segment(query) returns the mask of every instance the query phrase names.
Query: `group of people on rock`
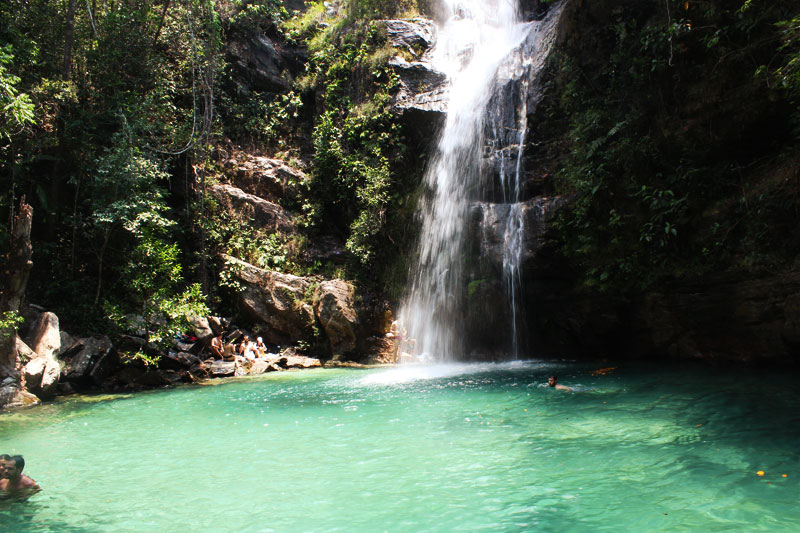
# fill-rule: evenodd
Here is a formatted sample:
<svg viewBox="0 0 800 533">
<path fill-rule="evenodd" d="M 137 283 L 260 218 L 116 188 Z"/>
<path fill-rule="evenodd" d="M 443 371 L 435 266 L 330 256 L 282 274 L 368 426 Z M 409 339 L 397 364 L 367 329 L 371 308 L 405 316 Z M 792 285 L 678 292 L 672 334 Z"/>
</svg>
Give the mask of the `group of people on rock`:
<svg viewBox="0 0 800 533">
<path fill-rule="evenodd" d="M 40 488 L 33 479 L 22 473 L 25 465 L 24 458 L 20 455 L 9 456 L 7 453 L 0 456 L 0 497 L 26 497 L 38 492 Z"/>
<path fill-rule="evenodd" d="M 223 333 L 218 333 L 211 341 L 210 348 L 213 355 L 217 358 L 227 361 L 237 361 L 237 356 L 251 363 L 260 358 L 266 357 L 268 350 L 264 342 L 262 337 L 257 337 L 256 341 L 251 340 L 250 336 L 246 334 L 243 335 L 238 345 L 232 342 L 223 342 Z"/>
</svg>

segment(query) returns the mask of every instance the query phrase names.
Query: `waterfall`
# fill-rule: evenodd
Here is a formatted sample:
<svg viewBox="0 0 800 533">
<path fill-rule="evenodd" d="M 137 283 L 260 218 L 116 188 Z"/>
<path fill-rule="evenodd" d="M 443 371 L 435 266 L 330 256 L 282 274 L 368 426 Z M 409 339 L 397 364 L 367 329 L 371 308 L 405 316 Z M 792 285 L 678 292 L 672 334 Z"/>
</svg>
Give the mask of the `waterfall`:
<svg viewBox="0 0 800 533">
<path fill-rule="evenodd" d="M 435 360 L 455 360 L 464 353 L 465 262 L 470 206 L 490 195 L 489 190 L 502 190 L 498 203 L 503 205 L 503 269 L 511 310 L 511 348 L 516 357 L 520 275 L 519 269 L 524 227 L 523 214 L 519 203 L 523 148 L 527 127 L 529 52 L 536 46 L 523 46 L 537 30 L 538 22 L 522 23 L 515 0 L 441 0 L 443 13 L 433 54 L 434 66 L 446 75 L 449 83 L 449 97 L 446 118 L 424 177 L 426 192 L 420 202 L 421 226 L 416 261 L 410 273 L 410 289 L 401 307 L 399 320 L 414 343 L 416 355 Z M 523 80 L 509 95 L 509 79 Z"/>
</svg>

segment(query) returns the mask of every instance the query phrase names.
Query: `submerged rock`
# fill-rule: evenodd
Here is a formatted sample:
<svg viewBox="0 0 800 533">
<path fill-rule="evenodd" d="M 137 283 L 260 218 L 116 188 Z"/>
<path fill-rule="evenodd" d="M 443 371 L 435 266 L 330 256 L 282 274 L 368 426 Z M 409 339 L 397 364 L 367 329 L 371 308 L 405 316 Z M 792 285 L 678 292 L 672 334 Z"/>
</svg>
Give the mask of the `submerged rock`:
<svg viewBox="0 0 800 533">
<path fill-rule="evenodd" d="M 13 409 L 33 406 L 41 403 L 40 399 L 35 395 L 27 391 L 21 389 L 15 385 L 0 385 L 0 408 L 9 409 Z"/>
<path fill-rule="evenodd" d="M 262 374 L 267 372 L 281 370 L 278 366 L 267 360 L 263 359 L 258 359 L 251 365 L 248 371 L 248 374 L 255 375 Z"/>
<path fill-rule="evenodd" d="M 277 365 L 285 369 L 301 369 L 321 367 L 322 365 L 319 359 L 295 354 L 290 352 L 284 352 L 274 361 Z"/>
</svg>

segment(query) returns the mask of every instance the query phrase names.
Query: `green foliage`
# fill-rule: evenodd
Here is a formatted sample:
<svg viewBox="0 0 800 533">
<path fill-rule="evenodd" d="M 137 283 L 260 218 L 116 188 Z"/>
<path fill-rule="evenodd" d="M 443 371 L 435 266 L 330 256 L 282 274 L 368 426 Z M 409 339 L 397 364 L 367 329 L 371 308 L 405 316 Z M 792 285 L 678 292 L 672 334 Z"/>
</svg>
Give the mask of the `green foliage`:
<svg viewBox="0 0 800 533">
<path fill-rule="evenodd" d="M 232 0 L 232 7 L 233 12 L 228 20 L 228 24 L 235 25 L 250 31 L 263 31 L 270 25 L 278 23 L 287 17 L 288 13 L 280 0 Z"/>
<path fill-rule="evenodd" d="M 300 264 L 299 255 L 304 243 L 303 239 L 298 236 L 288 236 L 277 233 L 272 233 L 252 227 L 248 222 L 222 211 L 217 212 L 215 207 L 206 225 L 207 236 L 211 247 L 218 253 L 228 255 L 264 269 L 288 272 L 300 275 L 307 273 L 307 269 Z M 231 284 L 230 280 L 225 280 L 227 285 Z"/>
<path fill-rule="evenodd" d="M 67 35 L 66 3 L 49 0 L 30 2 L 11 0 L 0 5 L 0 36 L 5 43 L 0 58 L 4 95 L 15 101 L 0 101 L 12 113 L 2 115 L 3 133 L 16 133 L 24 120 L 25 130 L 13 137 L 13 148 L 0 159 L 0 179 L 9 197 L 26 194 L 36 213 L 33 239 L 37 257 L 29 286 L 30 298 L 58 313 L 66 327 L 81 330 L 103 328 L 103 300 L 109 296 L 127 312 L 143 303 L 126 293 L 134 289 L 128 276 L 129 262 L 159 227 L 161 241 L 173 243 L 181 212 L 168 208 L 173 200 L 167 187 L 170 174 L 206 157 L 209 141 L 215 133 L 214 94 L 221 69 L 224 20 L 230 13 L 241 15 L 241 21 L 257 15 L 274 2 L 214 2 L 206 0 L 167 3 L 154 0 L 77 4 L 69 58 L 64 54 Z M 180 283 L 171 289 L 176 295 L 184 289 Z M 36 122 L 31 122 L 29 111 L 35 112 Z M 0 207 L 9 201 L 4 194 Z"/>
<path fill-rule="evenodd" d="M 141 149 L 131 144 L 127 136 L 119 136 L 117 144 L 106 150 L 105 154 L 99 159 L 96 171 L 91 176 L 87 185 L 91 204 L 90 229 L 108 230 L 115 225 L 119 225 L 132 234 L 139 235 L 148 227 L 158 227 L 165 228 L 175 223 L 165 216 L 167 209 L 164 199 L 164 192 L 159 184 L 168 177 L 156 161 L 144 155 Z"/>
<path fill-rule="evenodd" d="M 244 291 L 245 287 L 238 279 L 238 274 L 241 270 L 241 264 L 229 259 L 225 261 L 224 267 L 220 270 L 219 277 L 219 285 L 231 290 L 235 293 L 240 293 Z"/>
<path fill-rule="evenodd" d="M 167 242 L 157 231 L 147 230 L 142 235 L 123 271 L 124 282 L 128 289 L 127 293 L 138 307 L 136 314 L 124 313 L 121 304 L 106 303 L 110 317 L 121 330 L 130 333 L 143 333 L 146 341 L 161 350 L 168 348 L 176 336 L 187 330 L 190 316 L 206 316 L 209 312 L 199 284 L 192 284 L 182 289 L 182 269 L 178 261 L 179 250 L 176 244 Z M 157 361 L 159 356 L 139 354 L 144 360 Z"/>
<path fill-rule="evenodd" d="M 360 21 L 348 27 L 348 33 L 327 32 L 325 40 L 313 43 L 310 71 L 312 86 L 318 86 L 321 91 L 324 109 L 317 119 L 312 138 L 314 149 L 314 178 L 311 184 L 312 201 L 307 209 L 313 223 L 336 221 L 347 228 L 346 247 L 362 265 L 368 265 L 376 259 L 388 211 L 397 199 L 390 194 L 396 179 L 393 162 L 404 155 L 405 147 L 399 140 L 401 132 L 390 111 L 391 92 L 395 90 L 398 80 L 387 64 L 386 38 L 380 25 Z"/>
<path fill-rule="evenodd" d="M 12 45 L 8 44 L 0 49 L 0 111 L 0 139 L 7 141 L 16 133 L 27 125 L 35 124 L 34 113 L 34 106 L 29 95 L 19 92 L 17 87 L 20 82 L 20 78 L 10 73 L 7 68 L 13 61 Z"/>
<path fill-rule="evenodd" d="M 420 13 L 420 2 L 416 0 L 347 0 L 340 2 L 330 2 L 319 0 L 308 4 L 303 13 L 298 14 L 282 23 L 282 28 L 290 38 L 297 40 L 307 40 L 312 51 L 317 50 L 322 46 L 333 41 L 351 29 L 355 25 L 362 25 L 371 21 L 380 19 L 403 18 L 410 18 Z"/>
<path fill-rule="evenodd" d="M 406 199 L 395 190 L 412 190 L 401 181 L 414 179 L 396 172 L 404 163 L 401 133 L 388 107 L 397 81 L 386 63 L 392 53 L 380 25 L 369 21 L 416 11 L 417 1 L 364 0 L 311 6 L 304 15 L 290 22 L 280 0 L 189 0 L 178 2 L 155 0 L 77 3 L 74 20 L 67 21 L 68 2 L 10 0 L 0 3 L 0 138 L 1 207 L 7 213 L 11 198 L 26 194 L 36 213 L 34 244 L 37 256 L 29 285 L 29 298 L 59 313 L 66 328 L 82 331 L 106 328 L 105 317 L 112 316 L 125 333 L 137 329 L 122 317 L 147 314 L 145 331 L 152 342 L 170 338 L 156 328 L 176 323 L 181 301 L 199 303 L 199 297 L 190 297 L 193 277 L 218 267 L 212 258 L 222 251 L 266 268 L 301 273 L 338 269 L 340 275 L 353 276 L 340 264 L 304 264 L 301 257 L 304 240 L 254 231 L 248 223 L 213 212 L 206 217 L 206 202 L 195 188 L 211 173 L 213 147 L 233 142 L 294 155 L 315 148 L 312 190 L 300 192 L 310 226 L 340 235 L 361 265 L 392 264 L 392 235 L 409 211 Z M 237 82 L 224 51 L 226 38 L 236 32 L 281 38 L 283 31 L 308 45 L 310 57 L 306 79 L 291 92 L 255 92 Z M 139 274 L 159 272 L 159 280 L 150 282 Z"/>
<path fill-rule="evenodd" d="M 16 311 L 7 311 L 0 314 L 0 341 L 7 339 L 9 335 L 13 335 L 19 326 L 24 322 L 24 318 Z"/>
<path fill-rule="evenodd" d="M 469 298 L 472 299 L 482 284 L 486 283 L 488 281 L 485 279 L 476 279 L 478 280 L 473 280 L 468 283 L 467 288 L 467 293 Z"/>
<path fill-rule="evenodd" d="M 232 98 L 223 92 L 221 112 L 223 116 L 225 133 L 232 138 L 243 140 L 253 143 L 274 146 L 278 149 L 283 150 L 288 149 L 296 134 L 290 125 L 299 118 L 302 107 L 301 96 L 293 91 L 283 94 L 272 94 L 253 91 L 247 91 L 245 98 Z"/>
</svg>

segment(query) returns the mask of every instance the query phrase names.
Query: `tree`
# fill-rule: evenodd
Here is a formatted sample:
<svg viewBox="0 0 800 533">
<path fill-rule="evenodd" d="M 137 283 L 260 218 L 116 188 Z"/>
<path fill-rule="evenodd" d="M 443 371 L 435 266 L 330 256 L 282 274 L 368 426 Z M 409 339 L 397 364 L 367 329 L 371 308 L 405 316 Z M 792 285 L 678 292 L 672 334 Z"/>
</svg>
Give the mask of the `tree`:
<svg viewBox="0 0 800 533">
<path fill-rule="evenodd" d="M 24 296 L 30 271 L 32 267 L 32 248 L 30 239 L 33 211 L 30 205 L 22 198 L 20 202 L 18 211 L 12 222 L 8 251 L 4 258 L 2 269 L 3 278 L 2 291 L 0 295 L 0 377 L 14 375 L 16 363 L 16 327 L 19 322 L 19 312 Z"/>
</svg>

